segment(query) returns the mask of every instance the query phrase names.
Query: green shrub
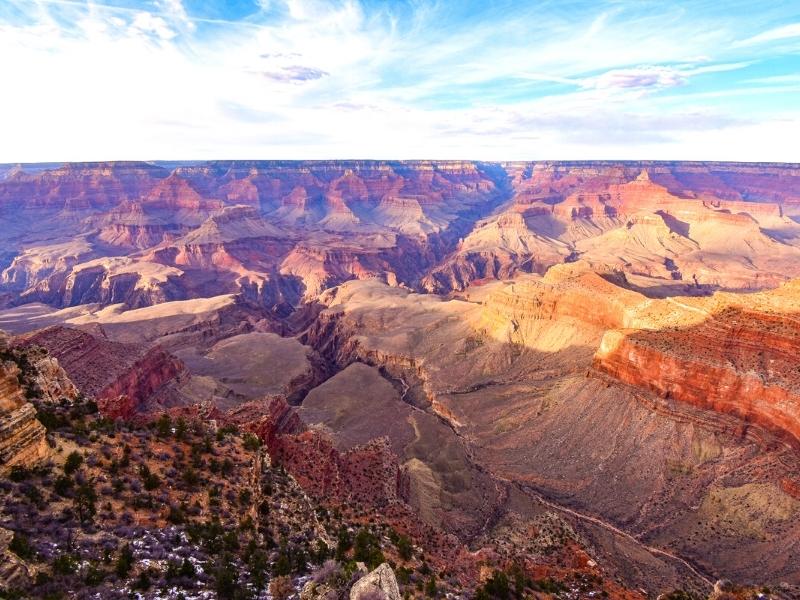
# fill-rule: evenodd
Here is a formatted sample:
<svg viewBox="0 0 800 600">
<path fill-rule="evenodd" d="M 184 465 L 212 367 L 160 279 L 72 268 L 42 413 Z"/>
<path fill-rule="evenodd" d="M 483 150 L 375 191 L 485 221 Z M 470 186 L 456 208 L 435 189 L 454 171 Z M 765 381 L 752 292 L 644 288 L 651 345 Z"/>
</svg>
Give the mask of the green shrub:
<svg viewBox="0 0 800 600">
<path fill-rule="evenodd" d="M 172 422 L 170 416 L 164 412 L 159 418 L 156 422 L 156 430 L 159 437 L 165 438 L 170 436 L 172 432 Z"/>
<path fill-rule="evenodd" d="M 88 482 L 79 485 L 73 498 L 73 505 L 79 516 L 81 523 L 85 522 L 92 519 L 96 513 L 96 507 L 97 495 L 92 484 Z"/>
<path fill-rule="evenodd" d="M 397 549 L 400 556 L 403 560 L 407 561 L 411 559 L 413 555 L 413 546 L 409 538 L 404 535 L 400 535 L 397 539 L 395 543 Z"/>
<path fill-rule="evenodd" d="M 118 577 L 125 579 L 127 577 L 133 565 L 133 554 L 129 545 L 127 543 L 120 551 L 115 564 L 115 571 Z"/>
<path fill-rule="evenodd" d="M 14 465 L 11 469 L 8 476 L 11 481 L 17 482 L 21 482 L 26 480 L 31 476 L 31 471 L 27 468 L 21 465 Z"/>
<path fill-rule="evenodd" d="M 255 435 L 251 433 L 247 433 L 244 437 L 244 446 L 246 450 L 253 451 L 257 451 L 260 447 L 260 442 L 259 438 Z"/>
<path fill-rule="evenodd" d="M 84 583 L 89 586 L 95 586 L 100 584 L 106 578 L 106 573 L 102 570 L 94 563 L 90 563 L 86 571 L 84 579 Z"/>
<path fill-rule="evenodd" d="M 35 554 L 34 550 L 30 543 L 29 539 L 22 533 L 18 531 L 14 533 L 12 540 L 9 545 L 9 549 L 16 555 L 25 560 L 29 560 L 33 558 Z"/>
<path fill-rule="evenodd" d="M 52 567 L 54 573 L 61 575 L 71 575 L 77 571 L 78 563 L 77 558 L 73 555 L 69 553 L 61 553 L 54 561 Z"/>
<path fill-rule="evenodd" d="M 160 478 L 147 467 L 149 466 L 142 464 L 139 469 L 139 473 L 146 491 L 151 491 L 159 488 L 161 484 Z"/>
<path fill-rule="evenodd" d="M 363 562 L 371 569 L 373 569 L 385 561 L 377 538 L 371 532 L 363 528 L 357 533 L 354 544 L 354 560 Z"/>
<path fill-rule="evenodd" d="M 83 456 L 76 451 L 73 451 L 68 455 L 64 464 L 64 473 L 67 475 L 71 475 L 78 470 L 84 461 Z"/>
<path fill-rule="evenodd" d="M 511 596 L 509 581 L 507 575 L 501 571 L 496 571 L 476 592 L 476 600 L 508 600 Z"/>
<path fill-rule="evenodd" d="M 61 496 L 66 496 L 72 488 L 74 484 L 73 480 L 69 476 L 65 475 L 61 475 L 55 479 L 54 483 L 53 488 L 56 493 Z"/>
</svg>

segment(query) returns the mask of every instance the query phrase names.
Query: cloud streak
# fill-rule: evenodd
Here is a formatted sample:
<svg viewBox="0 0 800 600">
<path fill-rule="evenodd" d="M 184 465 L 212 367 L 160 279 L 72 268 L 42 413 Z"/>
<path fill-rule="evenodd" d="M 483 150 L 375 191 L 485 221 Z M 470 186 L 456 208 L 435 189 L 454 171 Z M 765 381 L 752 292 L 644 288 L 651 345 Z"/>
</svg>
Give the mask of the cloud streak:
<svg viewBox="0 0 800 600">
<path fill-rule="evenodd" d="M 329 75 L 326 71 L 317 68 L 294 65 L 294 66 L 283 67 L 276 71 L 267 71 L 263 73 L 264 76 L 275 81 L 288 82 L 303 82 L 316 80 Z"/>
<path fill-rule="evenodd" d="M 747 38 L 736 43 L 737 46 L 749 46 L 795 38 L 800 38 L 800 23 L 792 23 L 770 29 L 751 37 Z"/>
</svg>

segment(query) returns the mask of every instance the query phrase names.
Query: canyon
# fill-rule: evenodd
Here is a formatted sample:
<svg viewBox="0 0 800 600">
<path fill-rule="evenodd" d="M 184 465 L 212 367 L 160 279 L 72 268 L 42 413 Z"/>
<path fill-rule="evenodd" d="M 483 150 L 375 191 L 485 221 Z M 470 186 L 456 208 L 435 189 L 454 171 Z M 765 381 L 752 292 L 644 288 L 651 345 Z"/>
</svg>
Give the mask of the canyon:
<svg viewBox="0 0 800 600">
<path fill-rule="evenodd" d="M 0 468 L 52 459 L 44 430 L 21 388 L 20 355 L 35 365 L 37 403 L 93 401 L 104 419 L 144 425 L 165 415 L 253 432 L 312 502 L 347 513 L 355 507 L 410 537 L 431 564 L 473 590 L 485 579 L 480 570 L 519 567 L 539 578 L 591 573 L 614 598 L 652 597 L 678 589 L 708 595 L 717 579 L 770 588 L 787 599 L 800 591 L 800 164 L 568 161 L 489 163 L 474 161 L 214 161 L 0 166 L 0 330 L 6 331 L 0 388 L 3 427 Z"/>
</svg>

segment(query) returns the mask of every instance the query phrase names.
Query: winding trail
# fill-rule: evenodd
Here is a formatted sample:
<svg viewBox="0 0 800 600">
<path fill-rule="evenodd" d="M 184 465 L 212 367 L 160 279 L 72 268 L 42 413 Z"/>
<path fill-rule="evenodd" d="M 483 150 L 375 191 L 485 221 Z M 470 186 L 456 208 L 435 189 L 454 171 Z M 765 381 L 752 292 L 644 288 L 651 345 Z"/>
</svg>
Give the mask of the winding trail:
<svg viewBox="0 0 800 600">
<path fill-rule="evenodd" d="M 671 297 L 666 298 L 667 302 L 676 306 L 682 309 L 708 317 L 712 314 L 709 311 L 701 308 L 695 307 L 677 300 Z"/>
<path fill-rule="evenodd" d="M 597 517 L 579 512 L 550 501 L 534 490 L 527 486 L 522 485 L 521 488 L 528 494 L 534 497 L 541 503 L 548 507 L 570 515 L 580 520 L 590 522 L 603 528 L 632 542 L 651 553 L 662 556 L 680 563 L 700 579 L 710 586 L 713 586 L 714 582 L 701 572 L 689 562 L 679 556 L 657 547 L 645 544 L 634 536 L 603 520 Z"/>
</svg>

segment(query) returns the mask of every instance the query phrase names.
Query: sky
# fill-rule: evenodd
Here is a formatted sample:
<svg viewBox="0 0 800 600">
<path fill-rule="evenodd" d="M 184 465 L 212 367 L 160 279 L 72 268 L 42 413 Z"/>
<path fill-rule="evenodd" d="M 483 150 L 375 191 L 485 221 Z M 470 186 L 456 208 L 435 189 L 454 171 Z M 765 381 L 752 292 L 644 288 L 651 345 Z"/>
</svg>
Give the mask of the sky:
<svg viewBox="0 0 800 600">
<path fill-rule="evenodd" d="M 729 160 L 800 162 L 800 0 L 720 1 L 591 0 L 587 1 L 361 0 L 106 0 L 0 0 L 0 162 L 113 160 L 294 159 L 474 159 L 478 160 L 619 159 Z"/>
</svg>

